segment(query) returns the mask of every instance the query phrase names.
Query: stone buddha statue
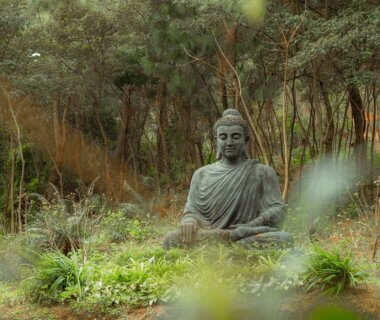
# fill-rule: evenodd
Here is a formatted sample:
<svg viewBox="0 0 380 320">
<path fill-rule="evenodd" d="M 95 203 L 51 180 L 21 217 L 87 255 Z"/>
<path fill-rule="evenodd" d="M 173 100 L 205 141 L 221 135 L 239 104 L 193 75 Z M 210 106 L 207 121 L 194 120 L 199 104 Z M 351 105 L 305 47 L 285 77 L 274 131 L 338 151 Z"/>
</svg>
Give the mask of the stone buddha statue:
<svg viewBox="0 0 380 320">
<path fill-rule="evenodd" d="M 215 139 L 217 147 L 217 161 L 212 164 L 199 168 L 193 175 L 189 192 L 183 215 L 180 221 L 180 228 L 167 234 L 164 239 L 163 248 L 168 249 L 175 247 L 182 247 L 211 240 L 227 242 L 236 242 L 245 246 L 268 245 L 292 245 L 293 239 L 289 233 L 280 230 L 286 214 L 284 204 L 280 194 L 280 189 L 276 173 L 271 167 L 248 158 L 247 147 L 249 138 L 248 133 L 248 125 L 237 110 L 227 109 L 214 126 Z"/>
</svg>

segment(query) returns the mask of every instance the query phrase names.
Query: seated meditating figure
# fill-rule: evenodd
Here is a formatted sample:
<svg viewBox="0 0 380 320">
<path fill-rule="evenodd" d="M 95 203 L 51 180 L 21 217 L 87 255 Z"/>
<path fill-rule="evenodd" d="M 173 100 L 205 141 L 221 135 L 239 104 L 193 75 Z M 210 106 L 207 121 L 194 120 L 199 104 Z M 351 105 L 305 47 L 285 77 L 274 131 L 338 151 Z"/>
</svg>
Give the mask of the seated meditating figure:
<svg viewBox="0 0 380 320">
<path fill-rule="evenodd" d="M 292 245 L 293 239 L 289 233 L 280 230 L 286 214 L 284 204 L 280 194 L 280 189 L 276 173 L 271 167 L 260 163 L 256 160 L 248 159 L 247 146 L 249 140 L 247 123 L 242 118 L 237 110 L 227 109 L 219 120 L 214 124 L 214 130 L 217 149 L 217 162 L 200 168 L 193 174 L 190 189 L 179 229 L 168 233 L 165 237 L 163 245 L 164 249 L 169 249 L 173 247 L 182 247 L 210 240 L 229 242 L 237 242 L 245 246 L 267 244 L 276 245 Z"/>
</svg>

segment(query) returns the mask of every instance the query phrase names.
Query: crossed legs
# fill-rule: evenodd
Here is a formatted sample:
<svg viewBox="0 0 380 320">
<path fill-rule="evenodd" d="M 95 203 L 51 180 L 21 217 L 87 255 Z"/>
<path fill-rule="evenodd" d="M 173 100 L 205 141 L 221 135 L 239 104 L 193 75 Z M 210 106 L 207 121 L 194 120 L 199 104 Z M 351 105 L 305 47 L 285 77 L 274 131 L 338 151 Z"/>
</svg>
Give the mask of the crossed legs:
<svg viewBox="0 0 380 320">
<path fill-rule="evenodd" d="M 227 243 L 235 242 L 244 247 L 262 247 L 266 246 L 283 247 L 287 247 L 292 246 L 294 241 L 292 236 L 287 232 L 278 230 L 278 229 L 265 226 L 257 227 L 251 227 L 241 226 L 235 229 L 213 229 L 209 230 L 201 229 L 197 229 L 193 242 L 188 244 L 182 241 L 181 229 L 175 230 L 167 233 L 164 239 L 163 246 L 165 250 L 176 247 L 184 247 L 189 245 L 205 243 L 212 241 L 215 241 Z"/>
</svg>

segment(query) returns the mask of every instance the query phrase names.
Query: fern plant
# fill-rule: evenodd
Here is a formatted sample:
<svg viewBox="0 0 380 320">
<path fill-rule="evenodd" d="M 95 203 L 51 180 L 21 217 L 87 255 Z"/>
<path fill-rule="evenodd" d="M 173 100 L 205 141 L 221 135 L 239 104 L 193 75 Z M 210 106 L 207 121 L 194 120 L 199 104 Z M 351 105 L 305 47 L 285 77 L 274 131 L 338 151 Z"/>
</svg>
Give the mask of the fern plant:
<svg viewBox="0 0 380 320">
<path fill-rule="evenodd" d="M 85 196 L 78 201 L 67 198 L 62 198 L 57 191 L 53 200 L 49 201 L 39 194 L 32 194 L 41 204 L 40 209 L 36 214 L 34 219 L 27 228 L 27 232 L 31 240 L 37 241 L 37 246 L 48 249 L 59 250 L 65 254 L 83 247 L 85 240 L 94 235 L 97 230 L 99 223 L 103 216 L 102 210 L 94 214 L 95 205 L 93 203 L 92 196 L 93 184 Z"/>
<path fill-rule="evenodd" d="M 302 275 L 303 281 L 306 286 L 306 291 L 316 287 L 321 287 L 323 293 L 337 295 L 343 291 L 346 287 L 354 287 L 365 280 L 369 276 L 363 270 L 354 263 L 351 255 L 342 256 L 336 249 L 331 252 L 325 250 L 319 246 L 314 246 L 312 252 L 307 261 L 305 270 Z"/>
</svg>

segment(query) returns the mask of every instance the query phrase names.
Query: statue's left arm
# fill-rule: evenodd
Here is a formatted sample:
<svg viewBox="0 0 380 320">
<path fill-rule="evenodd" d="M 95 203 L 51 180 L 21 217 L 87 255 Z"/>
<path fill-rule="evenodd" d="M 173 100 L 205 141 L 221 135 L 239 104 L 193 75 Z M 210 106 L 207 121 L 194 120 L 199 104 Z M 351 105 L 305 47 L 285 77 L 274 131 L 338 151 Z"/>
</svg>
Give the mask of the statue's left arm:
<svg viewBox="0 0 380 320">
<path fill-rule="evenodd" d="M 266 165 L 261 168 L 262 169 L 261 176 L 262 181 L 261 182 L 261 197 L 259 215 L 256 219 L 249 223 L 249 225 L 254 227 L 261 226 L 277 227 L 281 227 L 285 217 L 286 213 L 285 207 L 280 193 L 280 189 L 278 179 L 274 169 Z"/>
</svg>

